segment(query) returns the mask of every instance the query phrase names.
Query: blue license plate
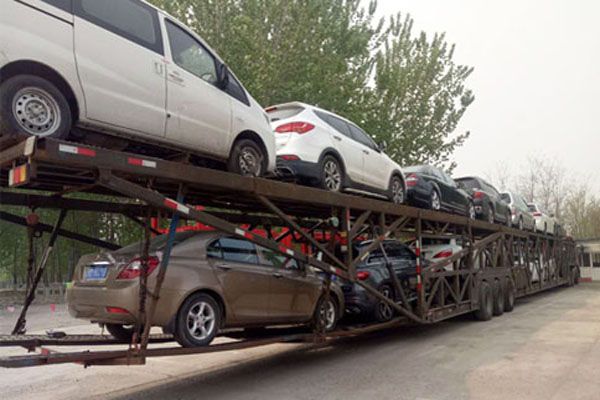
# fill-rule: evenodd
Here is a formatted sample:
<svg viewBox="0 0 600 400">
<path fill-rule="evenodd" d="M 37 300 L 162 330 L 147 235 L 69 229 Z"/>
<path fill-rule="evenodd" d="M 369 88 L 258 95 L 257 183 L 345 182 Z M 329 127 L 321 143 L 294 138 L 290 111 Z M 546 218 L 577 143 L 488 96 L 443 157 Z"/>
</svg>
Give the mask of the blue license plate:
<svg viewBox="0 0 600 400">
<path fill-rule="evenodd" d="M 90 265 L 92 266 L 87 266 L 85 272 L 85 280 L 103 280 L 106 278 L 108 270 L 108 266 L 106 265 Z"/>
</svg>

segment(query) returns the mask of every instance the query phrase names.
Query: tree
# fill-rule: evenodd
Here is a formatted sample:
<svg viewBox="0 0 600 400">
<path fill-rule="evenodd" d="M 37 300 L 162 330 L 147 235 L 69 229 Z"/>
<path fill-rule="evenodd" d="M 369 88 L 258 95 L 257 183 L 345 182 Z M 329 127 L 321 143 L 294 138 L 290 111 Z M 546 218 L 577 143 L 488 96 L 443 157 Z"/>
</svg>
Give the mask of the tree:
<svg viewBox="0 0 600 400">
<path fill-rule="evenodd" d="M 469 132 L 453 136 L 458 123 L 474 99 L 473 93 L 465 87 L 464 83 L 474 68 L 455 64 L 453 60 L 455 46 L 447 44 L 444 34 L 435 34 L 431 42 L 423 31 L 414 38 L 412 33 L 413 21 L 409 15 L 402 20 L 399 14 L 391 20 L 390 34 L 383 49 L 378 52 L 376 60 L 375 86 L 368 111 L 364 116 L 369 131 L 375 133 L 377 139 L 387 141 L 389 155 L 401 164 L 428 163 L 444 166 L 450 171 L 457 165 L 449 159 L 455 149 L 463 144 L 469 136 Z"/>
</svg>

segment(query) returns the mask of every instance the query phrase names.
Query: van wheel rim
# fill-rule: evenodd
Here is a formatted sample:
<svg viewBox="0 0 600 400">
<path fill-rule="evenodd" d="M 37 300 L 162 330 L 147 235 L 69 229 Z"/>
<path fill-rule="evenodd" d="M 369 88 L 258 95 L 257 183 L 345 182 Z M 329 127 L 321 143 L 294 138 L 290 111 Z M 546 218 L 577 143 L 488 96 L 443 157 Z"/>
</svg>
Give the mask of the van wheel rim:
<svg viewBox="0 0 600 400">
<path fill-rule="evenodd" d="M 434 210 L 440 210 L 441 206 L 440 198 L 439 197 L 437 193 L 438 192 L 434 190 L 432 193 L 431 198 L 431 208 Z"/>
<path fill-rule="evenodd" d="M 324 166 L 324 175 L 325 185 L 328 190 L 336 192 L 340 190 L 341 186 L 341 174 L 340 169 L 337 163 L 332 160 L 328 160 Z"/>
<path fill-rule="evenodd" d="M 404 201 L 404 189 L 402 184 L 400 180 L 396 179 L 394 179 L 392 185 L 392 199 L 393 203 L 398 204 L 402 204 Z"/>
<path fill-rule="evenodd" d="M 322 306 L 320 312 L 320 316 L 322 325 L 326 331 L 331 330 L 335 323 L 336 317 L 336 313 L 335 306 L 332 300 L 327 300 Z"/>
<path fill-rule="evenodd" d="M 215 310 L 209 303 L 202 301 L 196 303 L 189 309 L 186 324 L 189 333 L 195 340 L 204 340 L 212 335 L 215 328 Z"/>
<path fill-rule="evenodd" d="M 32 136 L 44 137 L 52 135 L 59 129 L 61 122 L 61 115 L 60 108 L 56 100 L 49 93 L 42 89 L 35 87 L 27 87 L 18 91 L 14 96 L 12 106 L 13 116 L 21 128 Z"/>
<path fill-rule="evenodd" d="M 379 313 L 385 322 L 386 321 L 391 319 L 393 315 L 393 313 L 392 306 L 386 302 L 381 301 L 378 303 Z M 381 291 L 381 294 L 387 298 L 390 299 L 392 298 L 391 294 L 391 290 L 387 287 L 383 287 Z"/>
<path fill-rule="evenodd" d="M 247 147 L 243 147 L 240 152 L 238 163 L 240 169 L 241 175 L 248 176 L 260 176 L 261 172 L 262 157 L 255 148 L 249 146 Z"/>
</svg>

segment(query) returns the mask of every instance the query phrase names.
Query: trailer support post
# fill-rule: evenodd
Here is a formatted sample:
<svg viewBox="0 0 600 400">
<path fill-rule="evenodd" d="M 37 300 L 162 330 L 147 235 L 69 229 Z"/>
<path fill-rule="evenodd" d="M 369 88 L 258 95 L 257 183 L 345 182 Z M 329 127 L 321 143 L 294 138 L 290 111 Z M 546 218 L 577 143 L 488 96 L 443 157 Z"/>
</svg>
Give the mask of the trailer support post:
<svg viewBox="0 0 600 400">
<path fill-rule="evenodd" d="M 27 295 L 21 312 L 12 332 L 13 335 L 22 334 L 26 333 L 26 315 L 29 308 L 35 297 L 35 292 L 42 277 L 50 255 L 54 247 L 61 226 L 66 216 L 67 211 L 62 209 L 49 239 L 49 241 L 44 252 L 43 257 L 37 269 L 33 280 L 31 286 L 27 292 Z"/>
</svg>

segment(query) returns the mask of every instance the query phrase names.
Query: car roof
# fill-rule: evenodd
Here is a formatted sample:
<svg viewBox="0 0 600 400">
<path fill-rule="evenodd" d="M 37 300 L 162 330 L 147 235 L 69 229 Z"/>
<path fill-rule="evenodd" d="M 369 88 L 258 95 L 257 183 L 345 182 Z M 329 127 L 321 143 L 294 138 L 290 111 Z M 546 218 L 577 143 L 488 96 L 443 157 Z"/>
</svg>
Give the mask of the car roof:
<svg viewBox="0 0 600 400">
<path fill-rule="evenodd" d="M 358 124 L 333 112 L 327 110 L 316 106 L 301 102 L 297 101 L 292 101 L 294 102 L 283 103 L 267 107 L 266 109 L 278 108 L 291 107 L 300 107 L 314 111 L 318 111 L 333 116 L 358 127 Z"/>
</svg>

